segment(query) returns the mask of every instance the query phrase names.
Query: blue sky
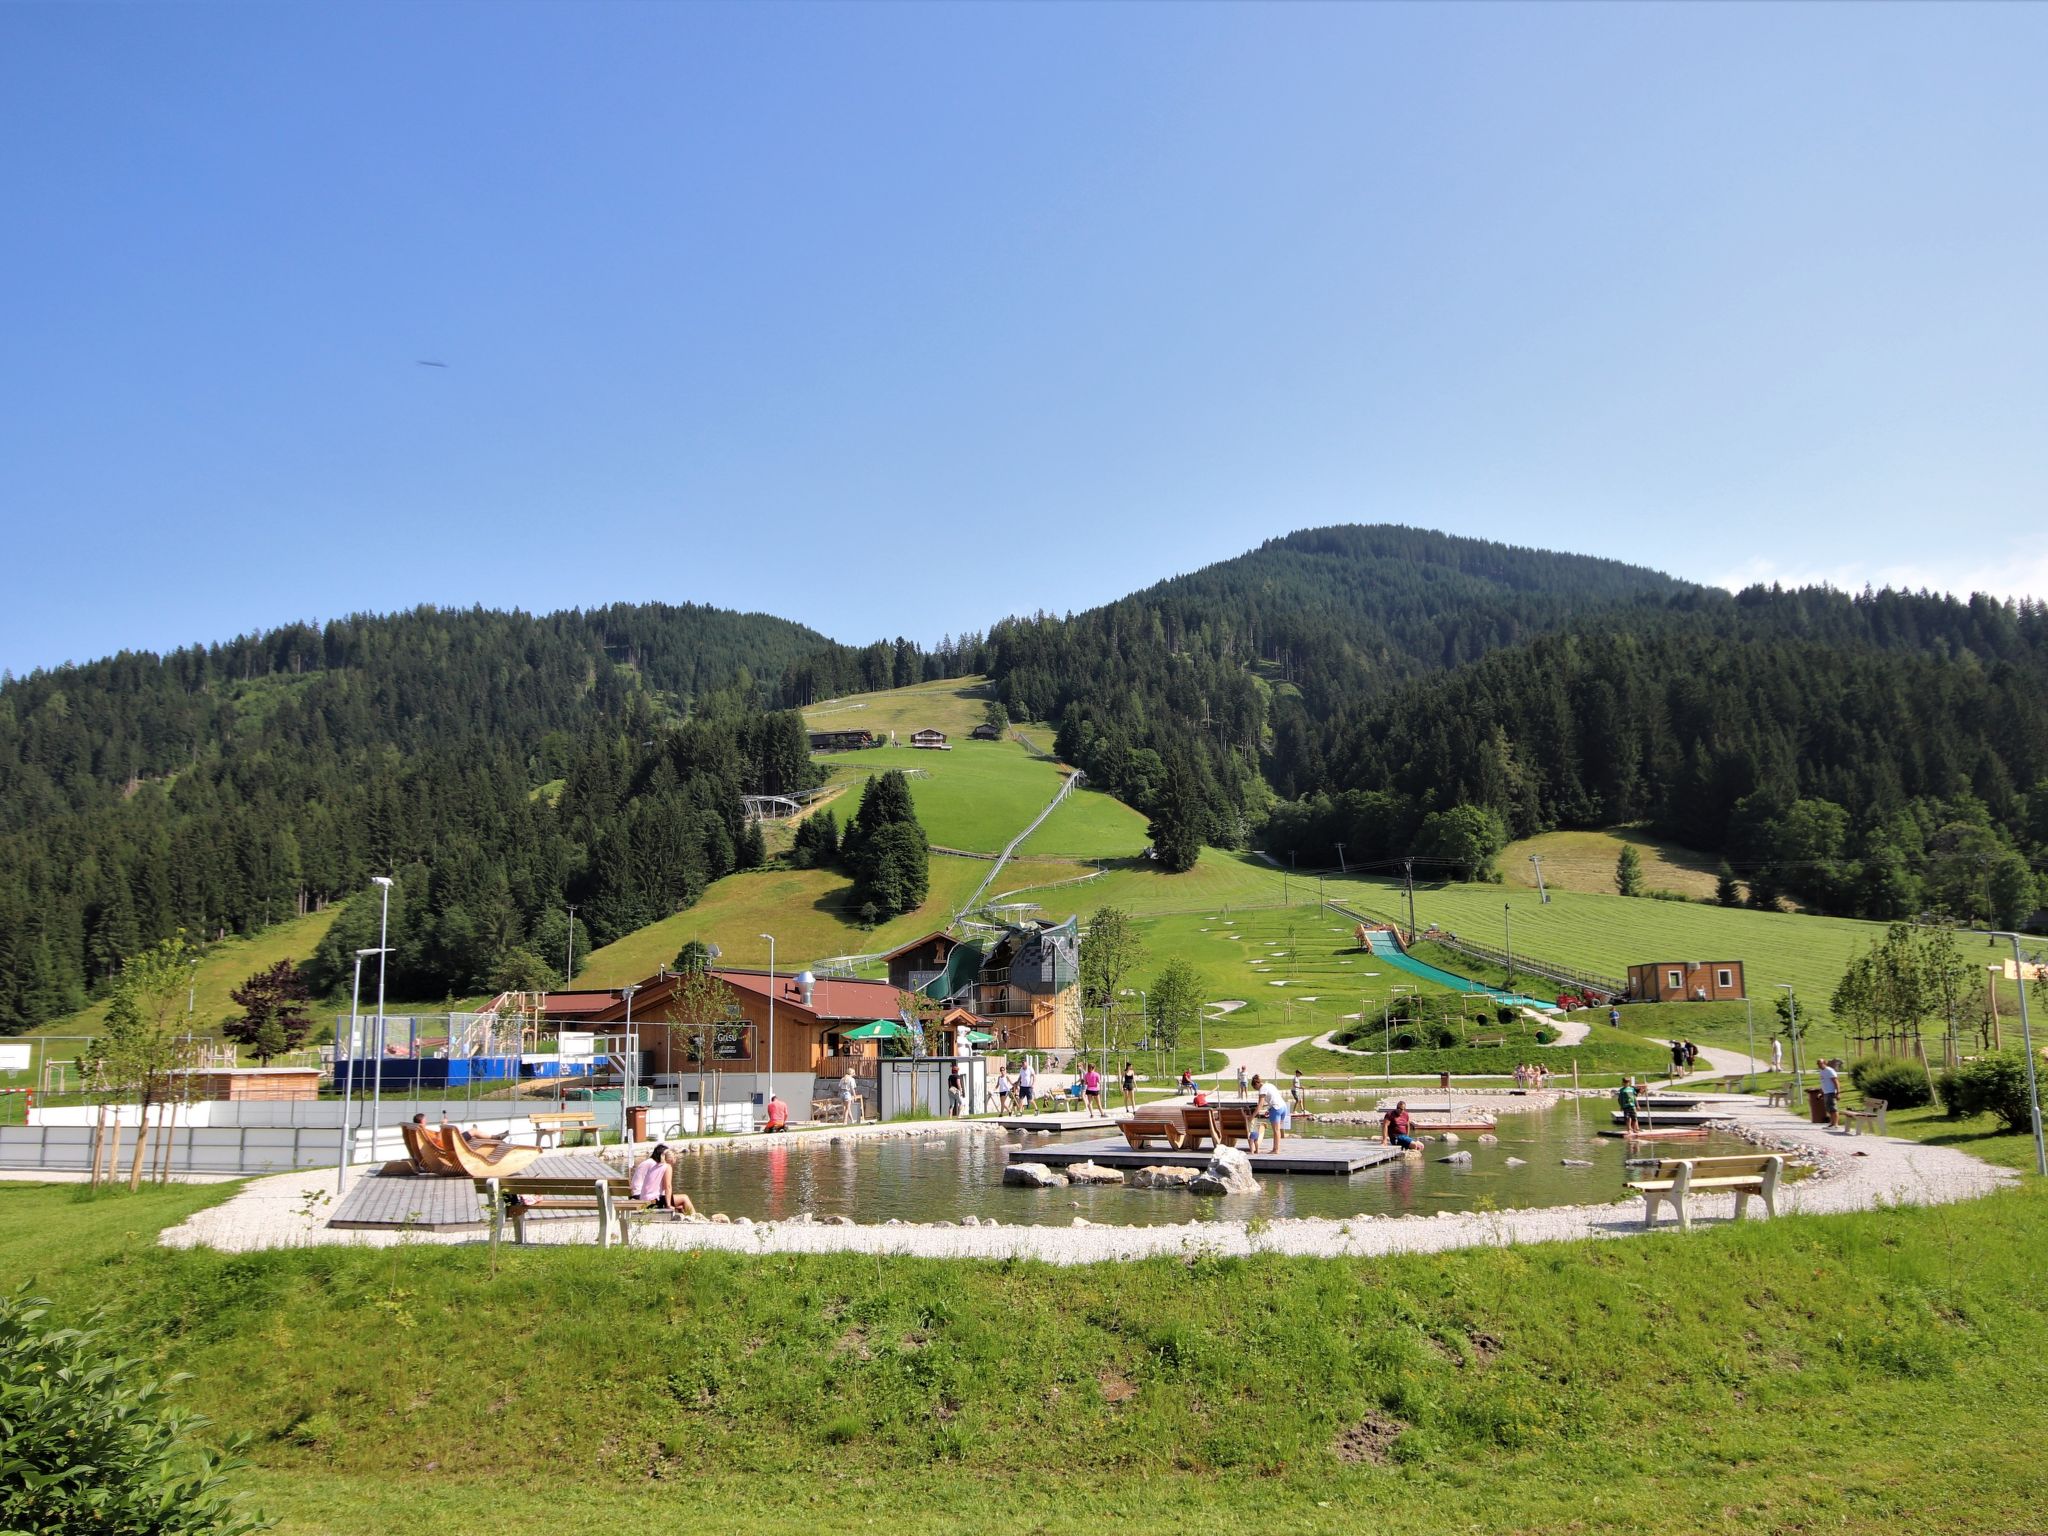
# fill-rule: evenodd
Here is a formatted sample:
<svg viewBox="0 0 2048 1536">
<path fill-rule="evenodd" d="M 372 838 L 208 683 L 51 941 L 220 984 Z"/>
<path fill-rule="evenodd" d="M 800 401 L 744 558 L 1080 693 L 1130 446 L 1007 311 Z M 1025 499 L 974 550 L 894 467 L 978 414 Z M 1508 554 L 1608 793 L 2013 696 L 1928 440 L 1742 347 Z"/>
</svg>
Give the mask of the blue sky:
<svg viewBox="0 0 2048 1536">
<path fill-rule="evenodd" d="M 431 602 L 549 609 L 619 600 L 690 599 L 784 613 L 848 641 L 977 629 L 1005 612 L 1080 608 L 1303 525 L 1386 520 L 1632 559 L 1703 581 L 1832 579 L 2048 594 L 2048 92 L 2048 7 L 579 6 L 0 7 L 0 517 L 13 576 L 0 617 L 0 668 L 219 638 L 281 621 Z"/>
</svg>

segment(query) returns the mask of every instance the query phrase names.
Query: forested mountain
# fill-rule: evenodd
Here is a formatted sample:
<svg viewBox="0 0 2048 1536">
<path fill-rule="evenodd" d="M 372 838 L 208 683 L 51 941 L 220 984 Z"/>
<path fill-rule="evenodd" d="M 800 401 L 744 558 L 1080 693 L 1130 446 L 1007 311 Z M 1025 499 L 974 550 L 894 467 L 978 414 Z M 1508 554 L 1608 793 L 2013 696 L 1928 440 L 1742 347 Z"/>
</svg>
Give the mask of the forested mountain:
<svg viewBox="0 0 2048 1536">
<path fill-rule="evenodd" d="M 600 939 L 666 914 L 759 850 L 742 823 L 738 795 L 811 783 L 800 719 L 763 714 L 765 678 L 828 641 L 784 619 L 654 604 L 547 616 L 426 610 L 283 629 L 222 645 L 41 671 L 0 685 L 0 1029 L 25 1027 L 76 1008 L 128 953 L 182 927 L 197 939 L 247 930 L 361 889 L 371 873 L 398 871 L 415 917 L 398 958 L 401 985 L 425 996 L 481 990 L 564 953 L 566 901 Z"/>
<path fill-rule="evenodd" d="M 1733 596 L 1628 565 L 1392 527 L 1307 530 L 1081 615 L 1010 618 L 927 650 L 904 638 L 853 648 L 769 616 L 650 604 L 545 616 L 432 610 L 295 627 L 161 656 L 131 654 L 0 682 L 0 1030 L 25 1028 L 75 1009 L 136 949 L 180 928 L 203 940 L 351 897 L 315 964 L 328 987 L 374 930 L 367 877 L 396 873 L 394 985 L 417 999 L 547 982 L 578 907 L 578 953 L 689 904 L 709 881 L 763 856 L 739 797 L 814 783 L 797 706 L 840 694 L 983 672 L 1014 718 L 1057 720 L 1059 754 L 1153 818 L 1157 851 L 1170 868 L 1190 865 L 1204 842 L 1299 852 L 1306 860 L 1420 857 L 1427 868 L 1473 874 L 1510 834 L 1639 820 L 1730 861 L 1755 898 L 1888 918 L 1931 905 L 2012 922 L 2037 903 L 2048 850 L 2048 608 L 1898 593 L 1754 590 Z"/>
</svg>

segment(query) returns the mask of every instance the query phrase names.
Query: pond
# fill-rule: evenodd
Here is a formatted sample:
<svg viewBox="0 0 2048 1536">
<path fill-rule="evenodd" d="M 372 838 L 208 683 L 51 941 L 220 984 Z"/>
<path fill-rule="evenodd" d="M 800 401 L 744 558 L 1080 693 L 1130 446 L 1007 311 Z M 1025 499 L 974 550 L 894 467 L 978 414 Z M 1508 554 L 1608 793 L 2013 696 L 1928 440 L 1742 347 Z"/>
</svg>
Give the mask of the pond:
<svg viewBox="0 0 2048 1536">
<path fill-rule="evenodd" d="M 1569 1100 L 1550 1109 L 1500 1115 L 1497 1144 L 1483 1145 L 1467 1134 L 1455 1149 L 1433 1143 L 1424 1161 L 1404 1160 L 1346 1177 L 1274 1176 L 1255 1197 L 1196 1197 L 1177 1190 L 1143 1191 L 1117 1186 L 1074 1186 L 1041 1190 L 1002 1186 L 1007 1146 L 1052 1145 L 1054 1137 L 961 1130 L 935 1136 L 831 1141 L 821 1135 L 683 1160 L 677 1181 L 702 1210 L 765 1220 L 842 1214 L 860 1223 L 956 1221 L 970 1214 L 1011 1224 L 1067 1225 L 1077 1216 L 1102 1224 L 1139 1225 L 1253 1218 L 1383 1216 L 1612 1202 L 1623 1196 L 1625 1150 L 1621 1141 L 1597 1136 L 1609 1123 L 1609 1100 Z M 1668 1145 L 1661 1155 L 1731 1155 L 1756 1151 L 1734 1136 L 1719 1132 L 1707 1141 Z M 1294 1134 L 1372 1137 L 1369 1126 L 1304 1125 Z M 1470 1165 L 1444 1165 L 1432 1160 L 1452 1150 L 1471 1152 Z M 1562 1166 L 1566 1158 L 1591 1162 L 1584 1169 Z"/>
</svg>

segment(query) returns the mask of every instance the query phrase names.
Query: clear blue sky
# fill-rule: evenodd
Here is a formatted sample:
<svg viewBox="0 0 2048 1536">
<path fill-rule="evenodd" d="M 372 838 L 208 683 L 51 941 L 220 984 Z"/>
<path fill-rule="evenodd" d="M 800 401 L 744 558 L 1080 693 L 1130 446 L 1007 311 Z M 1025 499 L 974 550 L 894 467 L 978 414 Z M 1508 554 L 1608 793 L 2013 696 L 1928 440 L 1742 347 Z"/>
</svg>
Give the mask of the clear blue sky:
<svg viewBox="0 0 2048 1536">
<path fill-rule="evenodd" d="M 0 512 L 9 572 L 0 666 L 13 669 L 423 601 L 548 609 L 616 600 L 689 599 L 782 612 L 848 641 L 979 628 L 1007 611 L 1077 609 L 1300 526 L 1383 519 L 1639 560 L 1701 581 L 1825 578 L 2048 593 L 2048 91 L 2048 6 L 1884 6 L 489 6 L 0 7 Z"/>
</svg>

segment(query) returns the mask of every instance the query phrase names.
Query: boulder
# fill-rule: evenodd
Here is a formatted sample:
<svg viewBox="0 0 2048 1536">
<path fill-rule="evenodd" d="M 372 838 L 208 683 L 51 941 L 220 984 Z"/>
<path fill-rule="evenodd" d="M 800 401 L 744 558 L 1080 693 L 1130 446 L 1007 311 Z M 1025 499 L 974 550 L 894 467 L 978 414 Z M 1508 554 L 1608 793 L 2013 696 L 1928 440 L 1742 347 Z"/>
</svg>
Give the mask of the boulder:
<svg viewBox="0 0 2048 1536">
<path fill-rule="evenodd" d="M 1588 1168 L 1595 1166 L 1591 1160 L 1564 1158 L 1560 1160 L 1563 1167 Z"/>
<path fill-rule="evenodd" d="M 1512 1156 L 1505 1159 L 1505 1166 L 1510 1167 L 1517 1167 L 1526 1166 L 1526 1161 L 1522 1159 Z"/>
<path fill-rule="evenodd" d="M 1478 1142 L 1483 1145 L 1493 1145 L 1498 1143 L 1499 1139 L 1497 1135 L 1490 1133 L 1482 1133 L 1477 1137 Z"/>
<path fill-rule="evenodd" d="M 1441 1133 L 1437 1139 L 1447 1145 L 1458 1145 L 1461 1139 L 1456 1132 L 1446 1131 Z"/>
<path fill-rule="evenodd" d="M 711 1214 L 709 1219 L 712 1223 L 719 1224 L 730 1224 L 731 1218 L 727 1213 L 720 1212 Z"/>
<path fill-rule="evenodd" d="M 1198 1176 L 1199 1170 L 1185 1167 L 1154 1165 L 1131 1170 L 1125 1179 L 1128 1187 L 1136 1189 L 1185 1189 Z"/>
<path fill-rule="evenodd" d="M 1444 1164 L 1469 1165 L 1472 1161 L 1472 1154 L 1467 1151 L 1460 1151 L 1447 1154 L 1436 1159 L 1437 1163 Z"/>
<path fill-rule="evenodd" d="M 1238 1148 L 1223 1145 L 1214 1150 L 1206 1167 L 1187 1186 L 1191 1192 L 1199 1194 L 1249 1194 L 1259 1192 L 1260 1186 L 1252 1171 L 1252 1164 L 1249 1156 Z"/>
<path fill-rule="evenodd" d="M 960 1218 L 959 1225 L 963 1227 L 978 1227 L 981 1223 L 980 1218 L 971 1213 Z"/>
<path fill-rule="evenodd" d="M 1065 1187 L 1067 1179 L 1044 1163 L 1020 1162 L 1008 1164 L 1004 1169 L 1003 1180 L 1004 1185 L 1037 1188 Z"/>
<path fill-rule="evenodd" d="M 1124 1178 L 1120 1171 L 1100 1166 L 1089 1161 L 1069 1165 L 1062 1170 L 1070 1184 L 1121 1184 Z"/>
<path fill-rule="evenodd" d="M 831 1226 L 850 1226 L 854 1225 L 852 1218 L 842 1214 L 835 1214 L 823 1217 L 823 1224 Z"/>
</svg>

